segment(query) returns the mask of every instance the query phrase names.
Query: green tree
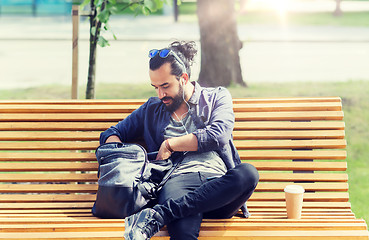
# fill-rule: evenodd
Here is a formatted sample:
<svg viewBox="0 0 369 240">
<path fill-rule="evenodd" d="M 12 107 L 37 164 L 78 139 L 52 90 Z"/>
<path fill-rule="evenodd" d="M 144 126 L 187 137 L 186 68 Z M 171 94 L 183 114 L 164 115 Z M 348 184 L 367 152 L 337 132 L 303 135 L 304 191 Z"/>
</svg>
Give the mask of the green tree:
<svg viewBox="0 0 369 240">
<path fill-rule="evenodd" d="M 111 31 L 111 29 L 108 22 L 111 15 L 116 14 L 123 13 L 126 9 L 130 9 L 136 13 L 137 16 L 141 11 L 144 15 L 148 15 L 162 8 L 164 4 L 170 4 L 172 0 L 86 0 L 82 3 L 82 7 L 90 4 L 91 11 L 90 20 L 90 40 L 89 63 L 88 75 L 86 91 L 86 99 L 95 99 L 95 89 L 96 67 L 96 55 L 97 45 L 102 47 L 109 46 L 109 42 L 101 34 L 101 30 Z M 115 35 L 113 33 L 114 39 L 116 39 Z"/>
</svg>

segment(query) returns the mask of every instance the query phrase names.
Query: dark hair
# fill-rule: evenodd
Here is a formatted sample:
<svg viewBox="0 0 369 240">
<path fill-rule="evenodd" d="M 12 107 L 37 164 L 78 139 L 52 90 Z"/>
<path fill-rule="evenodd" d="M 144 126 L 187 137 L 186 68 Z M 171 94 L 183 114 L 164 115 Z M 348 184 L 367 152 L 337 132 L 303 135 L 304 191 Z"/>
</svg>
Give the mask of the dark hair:
<svg viewBox="0 0 369 240">
<path fill-rule="evenodd" d="M 194 41 L 187 42 L 183 41 L 174 41 L 167 47 L 176 53 L 175 54 L 182 60 L 183 64 L 178 61 L 171 53 L 165 58 L 161 58 L 158 54 L 150 59 L 150 70 L 156 70 L 164 64 L 168 62 L 171 63 L 171 74 L 180 77 L 185 71 L 190 77 L 191 73 L 191 67 L 194 61 L 194 58 L 197 53 L 196 45 Z"/>
</svg>

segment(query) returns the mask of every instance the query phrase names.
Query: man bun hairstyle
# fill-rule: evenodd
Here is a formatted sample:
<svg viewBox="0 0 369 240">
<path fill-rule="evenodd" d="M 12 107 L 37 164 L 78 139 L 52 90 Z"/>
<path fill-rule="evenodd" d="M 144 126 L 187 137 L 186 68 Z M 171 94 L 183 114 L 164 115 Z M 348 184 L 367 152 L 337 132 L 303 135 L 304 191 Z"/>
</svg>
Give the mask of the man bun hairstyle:
<svg viewBox="0 0 369 240">
<path fill-rule="evenodd" d="M 167 48 L 172 50 L 182 62 L 182 63 L 177 60 L 173 55 L 174 54 L 170 54 L 165 58 L 161 58 L 158 53 L 155 57 L 150 59 L 150 70 L 156 70 L 164 64 L 168 62 L 171 63 L 171 74 L 177 76 L 179 80 L 179 78 L 184 72 L 188 74 L 189 78 L 191 75 L 191 67 L 193 64 L 195 55 L 197 54 L 196 43 L 193 41 L 185 42 L 187 41 L 173 41 Z"/>
</svg>

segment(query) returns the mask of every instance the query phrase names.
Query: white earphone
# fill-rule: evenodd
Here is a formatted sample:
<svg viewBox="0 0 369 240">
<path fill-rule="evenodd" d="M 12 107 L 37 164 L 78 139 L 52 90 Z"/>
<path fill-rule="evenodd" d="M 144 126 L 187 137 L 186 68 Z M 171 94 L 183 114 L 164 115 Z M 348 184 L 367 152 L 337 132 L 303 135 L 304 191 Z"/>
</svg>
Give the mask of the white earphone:
<svg viewBox="0 0 369 240">
<path fill-rule="evenodd" d="M 186 134 L 189 134 L 182 120 L 183 116 L 187 114 L 188 113 L 190 109 L 190 105 L 188 103 L 185 98 L 185 93 L 184 89 L 182 92 L 182 96 L 183 100 L 186 104 L 188 108 L 187 112 L 183 113 L 180 119 L 175 112 L 173 112 L 185 130 Z M 185 80 L 183 77 L 181 81 L 180 79 L 180 83 L 182 87 L 183 89 L 185 85 Z"/>
</svg>

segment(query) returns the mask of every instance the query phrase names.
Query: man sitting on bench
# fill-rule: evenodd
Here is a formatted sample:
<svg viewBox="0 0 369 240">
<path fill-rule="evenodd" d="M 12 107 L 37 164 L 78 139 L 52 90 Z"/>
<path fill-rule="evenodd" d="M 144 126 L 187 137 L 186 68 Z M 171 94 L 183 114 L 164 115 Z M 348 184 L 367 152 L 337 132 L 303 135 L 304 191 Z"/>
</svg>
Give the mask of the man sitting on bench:
<svg viewBox="0 0 369 240">
<path fill-rule="evenodd" d="M 157 204 L 151 208 L 147 208 L 125 219 L 125 231 L 124 236 L 126 240 L 149 239 L 166 224 L 171 239 L 198 239 L 202 218 L 231 218 L 241 208 L 245 217 L 249 216 L 245 203 L 250 197 L 257 185 L 259 178 L 256 168 L 249 164 L 242 163 L 232 140 L 232 133 L 235 119 L 233 109 L 231 96 L 227 89 L 222 87 L 214 88 L 203 88 L 196 82 L 190 82 L 191 66 L 197 52 L 194 42 L 175 42 L 170 44 L 168 48 L 149 51 L 150 67 L 149 73 L 152 85 L 156 90 L 158 97 L 153 97 L 115 126 L 111 127 L 101 134 L 99 143 L 112 142 L 128 142 L 143 136 L 149 152 L 158 151 L 157 159 L 166 159 L 172 156 L 173 162 L 174 152 L 186 152 L 183 160 L 159 193 Z"/>
</svg>

